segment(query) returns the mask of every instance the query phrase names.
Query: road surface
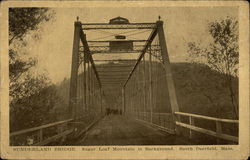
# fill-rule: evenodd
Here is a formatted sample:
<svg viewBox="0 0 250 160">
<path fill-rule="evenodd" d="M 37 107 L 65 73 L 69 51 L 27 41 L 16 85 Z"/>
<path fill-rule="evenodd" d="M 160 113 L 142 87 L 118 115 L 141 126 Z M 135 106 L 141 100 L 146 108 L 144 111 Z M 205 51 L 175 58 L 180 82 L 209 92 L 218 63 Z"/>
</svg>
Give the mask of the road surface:
<svg viewBox="0 0 250 160">
<path fill-rule="evenodd" d="M 143 123 L 136 120 L 130 119 L 123 116 L 117 115 L 110 115 L 105 117 L 101 120 L 87 132 L 85 136 L 78 140 L 76 145 L 90 146 L 97 145 L 168 145 L 183 144 L 187 143 L 182 140 L 183 139 L 178 138 L 174 135 L 167 133 L 146 125 L 143 125 Z"/>
</svg>

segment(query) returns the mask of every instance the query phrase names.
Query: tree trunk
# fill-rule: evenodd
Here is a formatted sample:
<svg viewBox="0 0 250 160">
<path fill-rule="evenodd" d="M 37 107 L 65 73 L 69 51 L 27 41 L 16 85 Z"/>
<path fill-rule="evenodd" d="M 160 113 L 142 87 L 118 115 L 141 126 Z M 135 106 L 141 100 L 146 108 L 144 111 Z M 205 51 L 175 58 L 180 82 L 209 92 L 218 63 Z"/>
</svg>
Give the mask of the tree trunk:
<svg viewBox="0 0 250 160">
<path fill-rule="evenodd" d="M 210 102 L 216 110 L 216 116 L 219 117 L 221 116 L 221 110 L 218 105 L 214 103 L 213 99 L 208 95 L 204 93 L 202 93 Z"/>
<path fill-rule="evenodd" d="M 228 87 L 230 94 L 231 101 L 233 109 L 234 115 L 235 113 L 235 118 L 238 119 L 239 119 L 238 114 L 238 103 L 234 101 L 236 101 L 236 100 L 234 92 L 232 86 L 232 79 L 230 76 L 228 80 L 229 84 L 228 82 Z"/>
</svg>

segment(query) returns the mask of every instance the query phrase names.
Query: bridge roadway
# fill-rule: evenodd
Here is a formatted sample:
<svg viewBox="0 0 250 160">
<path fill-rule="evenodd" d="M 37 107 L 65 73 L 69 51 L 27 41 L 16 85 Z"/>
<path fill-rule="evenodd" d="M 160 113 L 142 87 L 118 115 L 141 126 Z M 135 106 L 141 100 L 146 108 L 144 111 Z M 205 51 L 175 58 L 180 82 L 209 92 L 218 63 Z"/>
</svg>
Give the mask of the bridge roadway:
<svg viewBox="0 0 250 160">
<path fill-rule="evenodd" d="M 182 139 L 176 136 L 159 130 L 150 126 L 144 125 L 143 123 L 136 120 L 130 119 L 120 115 L 110 115 L 106 116 L 101 120 L 87 132 L 85 136 L 78 140 L 76 145 L 86 146 L 97 145 L 171 145 L 186 144 L 185 140 Z"/>
</svg>

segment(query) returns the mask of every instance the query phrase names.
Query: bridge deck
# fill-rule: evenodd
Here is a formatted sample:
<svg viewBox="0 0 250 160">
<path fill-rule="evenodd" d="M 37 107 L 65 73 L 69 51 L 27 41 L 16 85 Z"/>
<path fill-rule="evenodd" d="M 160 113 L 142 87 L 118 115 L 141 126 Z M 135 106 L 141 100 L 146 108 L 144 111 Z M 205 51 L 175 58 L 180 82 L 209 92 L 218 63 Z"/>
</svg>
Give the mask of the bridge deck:
<svg viewBox="0 0 250 160">
<path fill-rule="evenodd" d="M 77 145 L 159 145 L 184 144 L 185 142 L 175 136 L 151 127 L 143 125 L 139 122 L 135 120 L 129 119 L 123 116 L 115 115 L 111 115 L 105 117 L 100 121 L 91 129 L 87 133 L 84 137 L 77 141 Z"/>
</svg>

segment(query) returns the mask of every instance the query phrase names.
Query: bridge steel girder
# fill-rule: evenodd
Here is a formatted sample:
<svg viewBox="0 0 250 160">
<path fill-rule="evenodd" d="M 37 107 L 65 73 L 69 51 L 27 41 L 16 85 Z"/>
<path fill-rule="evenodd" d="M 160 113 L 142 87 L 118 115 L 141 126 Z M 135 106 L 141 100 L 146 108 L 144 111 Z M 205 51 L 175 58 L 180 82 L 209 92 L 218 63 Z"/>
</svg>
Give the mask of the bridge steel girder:
<svg viewBox="0 0 250 160">
<path fill-rule="evenodd" d="M 88 106 L 87 110 L 91 109 L 90 108 L 90 88 L 91 86 L 90 87 L 91 83 L 90 77 L 91 79 L 90 74 L 90 69 L 89 60 L 87 63 L 88 69 L 87 82 L 88 86 L 87 91 L 88 89 L 88 105 L 86 106 Z"/>
<path fill-rule="evenodd" d="M 102 85 L 99 77 L 98 70 L 97 70 L 92 57 L 91 47 L 87 43 L 106 43 L 111 41 L 87 41 L 86 36 L 82 30 L 89 30 L 94 29 L 92 30 L 103 29 L 152 29 L 151 33 L 147 40 L 140 40 L 137 42 L 146 42 L 146 43 L 135 63 L 126 80 L 124 83 L 119 83 L 115 81 L 113 82 L 109 81 L 105 81 L 103 84 L 104 87 L 109 84 L 117 85 L 122 87 L 122 92 L 124 92 L 127 84 L 136 70 L 141 61 L 145 54 L 148 50 L 151 45 L 154 39 L 158 34 L 161 53 L 161 56 L 166 76 L 168 90 L 172 113 L 175 122 L 179 118 L 174 116 L 174 113 L 179 111 L 179 107 L 177 101 L 176 93 L 173 79 L 171 69 L 169 58 L 163 26 L 163 21 L 160 20 L 155 23 L 142 23 L 120 24 L 94 23 L 84 24 L 80 22 L 75 22 L 74 40 L 73 47 L 71 75 L 70 92 L 70 104 L 75 107 L 74 100 L 74 95 L 76 98 L 77 81 L 77 77 L 78 69 L 77 65 L 79 65 L 79 53 L 81 49 L 81 46 L 79 46 L 79 42 L 81 41 L 84 47 L 84 54 L 88 56 L 88 58 L 92 65 L 93 70 L 96 76 L 98 83 L 100 87 L 100 93 L 102 96 Z M 178 135 L 179 132 L 177 126 L 175 126 L 175 130 Z M 104 45 L 102 50 L 107 50 Z M 150 62 L 151 60 L 151 55 L 154 56 L 154 55 L 150 53 Z M 152 120 L 152 109 L 151 111 L 151 122 Z M 132 92 L 136 88 L 132 87 Z M 125 112 L 125 107 L 126 106 L 122 106 L 124 110 Z M 130 103 L 134 103 L 132 99 Z M 125 105 L 125 98 L 123 104 Z M 152 80 L 151 78 L 150 84 Z M 84 63 L 85 65 L 85 58 Z M 124 93 L 121 94 L 124 95 Z M 132 98 L 134 97 L 129 97 Z"/>
<path fill-rule="evenodd" d="M 99 60 L 95 60 L 93 61 L 100 62 L 104 62 L 117 61 L 138 61 L 135 59 L 109 59 L 111 60 L 107 59 L 103 59 L 101 60 L 100 58 Z"/>
<path fill-rule="evenodd" d="M 81 27 L 80 34 L 80 38 L 83 45 L 85 49 L 85 52 L 87 52 L 90 61 L 95 74 L 98 82 L 99 83 L 99 87 L 101 88 L 101 84 L 98 73 L 96 69 L 96 67 L 93 60 L 92 55 L 89 53 L 91 53 L 89 49 L 88 43 L 86 39 L 86 36 L 83 31 Z M 79 48 L 78 49 L 79 51 Z"/>
<path fill-rule="evenodd" d="M 152 83 L 152 56 L 150 52 L 149 57 L 149 99 L 150 113 L 151 117 L 150 115 L 150 122 L 153 123 L 153 110 L 152 95 L 153 88 Z M 149 52 L 151 51 L 150 49 Z"/>
<path fill-rule="evenodd" d="M 143 57 L 143 107 L 144 115 L 144 119 L 146 119 L 146 113 L 145 115 L 146 111 L 146 67 L 145 58 L 145 54 Z"/>
<path fill-rule="evenodd" d="M 156 28 L 156 23 L 135 23 L 121 24 L 117 24 L 101 23 L 82 23 L 82 26 L 83 30 L 90 30 L 107 29 L 152 29 Z"/>
<path fill-rule="evenodd" d="M 89 40 L 88 43 L 109 43 L 113 41 L 111 40 L 112 41 L 109 40 Z M 126 41 L 130 41 L 134 43 L 140 42 L 144 42 L 143 43 L 147 41 L 148 40 L 142 39 L 136 39 L 134 40 L 128 40 Z M 81 45 L 80 47 L 82 47 Z"/>
<path fill-rule="evenodd" d="M 141 60 L 146 52 L 148 48 L 151 44 L 157 33 L 157 28 L 154 28 L 149 37 L 144 48 L 141 53 L 136 62 L 136 63 L 133 68 L 129 75 L 127 80 L 124 84 L 123 86 L 125 87 L 132 75 L 136 69 Z"/>
<path fill-rule="evenodd" d="M 83 78 L 83 82 L 84 88 L 83 86 L 84 96 L 84 111 L 88 110 L 87 109 L 87 100 L 86 102 L 87 98 L 85 97 L 87 97 L 86 93 L 87 87 L 86 83 L 87 79 L 86 74 L 86 69 L 85 56 L 84 57 L 84 61 L 83 65 L 84 67 Z"/>
<path fill-rule="evenodd" d="M 70 83 L 69 100 L 69 104 L 68 111 L 72 117 L 73 118 L 75 118 L 76 114 L 76 107 L 77 101 L 76 103 L 77 93 L 77 81 L 78 71 L 79 55 L 79 51 L 80 35 L 79 37 L 81 30 L 81 23 L 79 22 L 75 22 L 74 25 L 74 31 L 73 44 L 72 57 L 71 72 Z"/>
<path fill-rule="evenodd" d="M 123 53 L 138 53 L 142 52 L 142 51 L 145 46 L 143 45 L 134 45 L 132 50 L 128 50 L 116 51 L 111 51 L 109 46 L 89 46 L 91 53 L 92 54 L 100 54 L 109 53 L 113 54 L 112 53 L 116 54 Z M 154 46 L 151 46 L 151 50 L 153 50 L 157 52 L 158 51 L 160 51 L 160 46 L 156 45 L 152 45 Z"/>
<path fill-rule="evenodd" d="M 174 116 L 176 111 L 177 113 L 179 110 L 179 106 L 178 106 L 176 93 L 174 83 L 171 69 L 169 57 L 167 48 L 166 41 L 164 33 L 163 25 L 163 21 L 157 21 L 157 27 L 159 39 L 159 41 L 162 51 L 162 53 L 161 51 L 163 63 L 165 70 L 166 74 L 166 78 L 168 89 L 170 101 L 172 113 L 174 119 L 174 123 L 175 125 L 175 121 L 179 119 L 178 118 Z M 179 131 L 176 125 L 175 126 L 175 130 L 178 135 L 179 133 Z"/>
</svg>

